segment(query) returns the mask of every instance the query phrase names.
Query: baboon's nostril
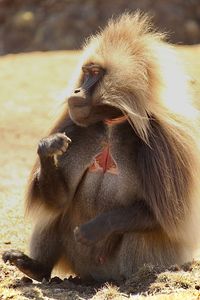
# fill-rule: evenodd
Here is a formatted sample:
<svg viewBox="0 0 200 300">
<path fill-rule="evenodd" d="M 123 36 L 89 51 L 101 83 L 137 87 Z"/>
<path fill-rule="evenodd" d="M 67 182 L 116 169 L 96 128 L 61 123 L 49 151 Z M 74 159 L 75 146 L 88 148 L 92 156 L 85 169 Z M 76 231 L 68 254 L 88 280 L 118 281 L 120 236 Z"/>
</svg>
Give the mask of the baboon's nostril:
<svg viewBox="0 0 200 300">
<path fill-rule="evenodd" d="M 73 92 L 76 94 L 80 92 L 80 89 L 77 89 Z"/>
</svg>

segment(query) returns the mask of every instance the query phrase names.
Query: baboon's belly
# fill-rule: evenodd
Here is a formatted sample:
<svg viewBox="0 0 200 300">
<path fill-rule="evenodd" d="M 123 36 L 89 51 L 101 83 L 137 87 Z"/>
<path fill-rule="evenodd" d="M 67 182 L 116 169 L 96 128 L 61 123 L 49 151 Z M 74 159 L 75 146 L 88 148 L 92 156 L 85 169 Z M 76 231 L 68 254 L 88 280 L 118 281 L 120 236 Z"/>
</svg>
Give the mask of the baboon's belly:
<svg viewBox="0 0 200 300">
<path fill-rule="evenodd" d="M 120 280 L 124 275 L 121 269 L 123 269 L 122 265 L 127 262 L 122 262 L 121 254 L 126 247 L 125 253 L 131 253 L 132 261 L 130 262 L 132 271 L 135 268 L 134 253 L 139 244 L 138 237 L 133 243 L 133 245 L 124 244 L 123 238 L 116 246 L 111 255 L 104 257 L 103 261 L 99 258 L 106 245 L 106 241 L 101 241 L 92 246 L 87 246 L 80 243 L 76 242 L 72 231 L 78 226 L 88 222 L 103 212 L 108 211 L 123 206 L 131 206 L 135 200 L 141 198 L 139 183 L 135 169 L 131 160 L 127 158 L 123 160 L 118 159 L 117 155 L 110 153 L 108 148 L 106 147 L 94 156 L 88 169 L 76 190 L 75 196 L 73 200 L 73 210 L 70 216 L 70 223 L 69 244 L 66 244 L 66 256 L 70 258 L 74 267 L 74 272 L 82 277 L 92 277 L 98 280 L 106 280 L 111 279 Z"/>
<path fill-rule="evenodd" d="M 78 187 L 76 193 L 76 199 L 72 202 L 76 203 L 74 209 L 78 215 L 78 209 L 82 218 L 83 216 L 83 222 L 88 221 L 88 218 L 92 218 L 96 216 L 103 211 L 107 211 L 113 208 L 126 205 L 132 205 L 133 202 L 140 197 L 139 193 L 138 180 L 136 175 L 133 171 L 130 177 L 130 171 L 125 168 L 127 166 L 122 167 L 116 163 L 115 159 L 111 156 L 102 157 L 100 153 L 92 162 L 90 166 L 82 181 Z M 86 214 L 86 218 L 84 221 L 84 212 Z"/>
<path fill-rule="evenodd" d="M 70 217 L 71 225 L 71 230 L 69 234 L 69 245 L 66 244 L 66 255 L 72 262 L 74 272 L 84 278 L 92 277 L 96 280 L 110 280 L 108 279 L 119 280 L 129 277 L 141 267 L 145 264 L 157 264 L 165 266 L 169 266 L 176 263 L 180 263 L 184 261 L 182 255 L 183 245 L 175 241 L 170 240 L 164 232 L 158 229 L 153 231 L 141 232 L 135 232 L 125 233 L 110 256 L 104 257 L 103 262 L 99 257 L 106 246 L 106 241 L 101 241 L 91 246 L 87 246 L 80 243 L 76 242 L 73 233 L 73 229 L 77 226 L 86 223 L 104 211 L 108 211 L 113 208 L 125 205 L 131 205 L 138 196 L 138 183 L 136 177 L 129 178 L 119 170 L 119 175 L 106 173 L 99 170 L 95 172 L 88 172 L 83 180 L 74 200 L 73 212 Z"/>
</svg>

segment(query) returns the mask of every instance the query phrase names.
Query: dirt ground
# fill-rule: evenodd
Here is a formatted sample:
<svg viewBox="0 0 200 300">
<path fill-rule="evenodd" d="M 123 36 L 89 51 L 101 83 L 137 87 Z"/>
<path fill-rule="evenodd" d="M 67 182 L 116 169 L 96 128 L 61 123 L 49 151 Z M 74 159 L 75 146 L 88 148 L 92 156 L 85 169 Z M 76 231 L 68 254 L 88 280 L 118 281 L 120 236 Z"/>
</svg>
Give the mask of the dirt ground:
<svg viewBox="0 0 200 300">
<path fill-rule="evenodd" d="M 27 252 L 30 233 L 30 224 L 24 219 L 23 204 L 24 192 L 28 176 L 35 157 L 38 140 L 45 135 L 63 98 L 63 91 L 79 56 L 79 52 L 63 52 L 34 53 L 2 56 L 0 60 L 0 163 L 0 210 L 1 214 L 0 223 L 0 255 L 7 249 L 19 249 Z M 152 299 L 156 300 L 165 299 L 200 299 L 200 262 L 193 262 L 180 267 L 174 266 L 169 270 L 163 270 L 158 267 L 148 265 L 143 267 L 127 281 L 120 284 L 87 285 L 78 281 L 65 279 L 61 281 L 56 278 L 50 283 L 45 282 L 40 284 L 22 278 L 22 274 L 12 266 L 6 265 L 0 259 L 0 299 L 38 299 L 99 299 Z M 190 47 L 179 47 L 179 51 L 185 58 L 188 70 L 194 74 L 191 85 L 195 87 L 200 79 L 200 46 L 192 46 Z M 200 93 L 196 90 L 196 97 L 200 97 Z"/>
</svg>

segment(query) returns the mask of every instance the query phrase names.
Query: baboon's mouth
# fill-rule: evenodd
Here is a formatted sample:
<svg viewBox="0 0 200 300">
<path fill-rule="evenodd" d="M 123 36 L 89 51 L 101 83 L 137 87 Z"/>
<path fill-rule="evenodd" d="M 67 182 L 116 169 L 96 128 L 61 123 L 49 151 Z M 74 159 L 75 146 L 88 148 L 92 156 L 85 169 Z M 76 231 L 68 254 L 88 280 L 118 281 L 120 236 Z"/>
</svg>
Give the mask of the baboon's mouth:
<svg viewBox="0 0 200 300">
<path fill-rule="evenodd" d="M 120 116 L 115 118 L 109 119 L 105 119 L 104 122 L 108 125 L 113 125 L 122 123 L 126 121 L 127 119 L 127 115 L 122 115 Z"/>
<path fill-rule="evenodd" d="M 79 108 L 88 107 L 90 106 L 86 103 L 80 103 L 78 104 L 73 104 L 73 108 Z"/>
<path fill-rule="evenodd" d="M 73 96 L 68 99 L 68 104 L 70 108 L 81 108 L 87 106 L 89 106 L 89 104 L 86 98 L 80 97 L 73 97 Z"/>
</svg>

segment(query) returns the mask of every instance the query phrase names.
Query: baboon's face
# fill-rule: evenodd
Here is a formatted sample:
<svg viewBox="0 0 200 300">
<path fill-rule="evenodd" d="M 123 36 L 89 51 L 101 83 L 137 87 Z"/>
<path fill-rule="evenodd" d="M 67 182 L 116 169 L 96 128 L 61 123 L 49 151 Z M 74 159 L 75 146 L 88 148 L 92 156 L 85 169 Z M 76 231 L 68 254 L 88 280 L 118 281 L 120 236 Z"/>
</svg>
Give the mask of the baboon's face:
<svg viewBox="0 0 200 300">
<path fill-rule="evenodd" d="M 81 78 L 80 87 L 74 90 L 74 91 L 68 100 L 69 113 L 73 121 L 79 125 L 84 126 L 101 121 L 106 119 L 110 119 L 121 116 L 122 112 L 118 109 L 104 103 L 102 93 L 103 82 L 105 78 L 107 70 L 106 70 L 99 65 L 94 63 L 83 65 L 82 70 L 82 74 Z"/>
</svg>

